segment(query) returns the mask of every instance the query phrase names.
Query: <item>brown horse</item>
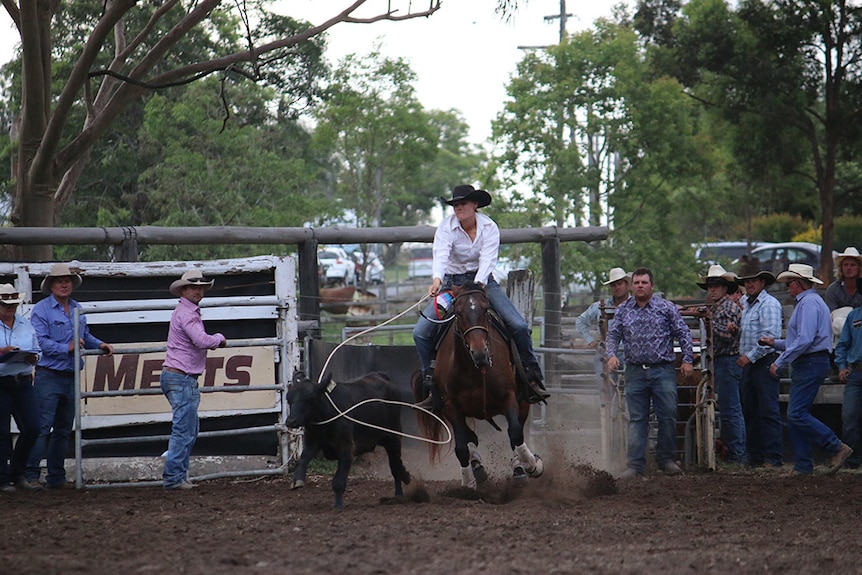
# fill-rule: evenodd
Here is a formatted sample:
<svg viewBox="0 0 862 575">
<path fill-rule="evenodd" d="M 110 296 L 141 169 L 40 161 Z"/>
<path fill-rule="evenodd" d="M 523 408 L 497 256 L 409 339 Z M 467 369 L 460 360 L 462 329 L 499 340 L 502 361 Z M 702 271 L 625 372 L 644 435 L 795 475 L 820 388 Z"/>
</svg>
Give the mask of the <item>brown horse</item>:
<svg viewBox="0 0 862 575">
<path fill-rule="evenodd" d="M 437 353 L 434 377 L 440 390 L 443 404 L 442 415 L 452 428 L 455 442 L 455 453 L 461 466 L 463 486 L 475 488 L 486 476 L 478 449 L 478 436 L 467 423 L 467 418 L 489 420 L 501 414 L 506 418 L 510 443 L 515 455 L 513 459 L 513 476 L 517 481 L 541 475 L 543 470 L 542 460 L 531 452 L 524 442 L 524 425 L 529 414 L 530 404 L 519 388 L 507 341 L 498 329 L 483 287 L 472 282 L 463 286 L 453 288 L 453 324 L 441 342 Z M 427 437 L 441 439 L 443 430 L 426 414 L 419 412 L 420 425 Z M 439 445 L 429 444 L 433 461 L 439 454 Z M 414 390 L 418 393 L 422 386 L 418 378 L 414 378 Z"/>
</svg>

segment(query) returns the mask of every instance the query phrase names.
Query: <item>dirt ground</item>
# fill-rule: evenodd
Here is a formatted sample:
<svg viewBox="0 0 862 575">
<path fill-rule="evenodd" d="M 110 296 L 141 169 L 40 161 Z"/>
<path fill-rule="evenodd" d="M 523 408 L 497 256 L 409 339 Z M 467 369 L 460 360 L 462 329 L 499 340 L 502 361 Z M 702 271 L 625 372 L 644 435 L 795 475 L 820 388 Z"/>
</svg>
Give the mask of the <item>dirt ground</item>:
<svg viewBox="0 0 862 575">
<path fill-rule="evenodd" d="M 679 478 L 651 475 L 645 480 L 614 481 L 609 475 L 582 464 L 552 468 L 522 489 L 514 489 L 503 479 L 494 477 L 478 492 L 462 492 L 456 480 L 413 481 L 406 502 L 392 502 L 392 483 L 359 472 L 350 479 L 344 510 L 335 511 L 328 476 L 312 475 L 304 489 L 290 491 L 288 478 L 213 480 L 189 491 L 165 492 L 157 487 L 0 493 L 0 555 L 3 573 L 85 573 L 89 574 L 180 573 L 490 573 L 862 573 L 859 543 L 862 508 L 862 474 L 843 471 L 837 475 L 792 476 L 789 469 L 765 472 L 725 468 L 713 473 L 689 472 Z"/>
</svg>

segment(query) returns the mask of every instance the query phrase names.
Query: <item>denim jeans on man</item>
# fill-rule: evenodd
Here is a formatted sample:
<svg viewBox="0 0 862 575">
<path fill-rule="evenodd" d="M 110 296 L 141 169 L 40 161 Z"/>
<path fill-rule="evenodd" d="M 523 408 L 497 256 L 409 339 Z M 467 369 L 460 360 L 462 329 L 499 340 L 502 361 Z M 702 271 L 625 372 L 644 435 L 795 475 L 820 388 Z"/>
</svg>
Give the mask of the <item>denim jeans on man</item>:
<svg viewBox="0 0 862 575">
<path fill-rule="evenodd" d="M 27 376 L 0 376 L 0 486 L 16 482 L 23 477 L 29 454 L 39 434 L 39 420 L 38 401 L 31 377 Z M 20 432 L 13 451 L 12 446 L 10 424 L 13 416 Z"/>
<path fill-rule="evenodd" d="M 728 451 L 727 461 L 735 463 L 743 463 L 747 462 L 746 447 L 746 432 L 740 397 L 740 383 L 743 369 L 736 363 L 739 356 L 731 355 L 720 355 L 714 358 L 715 386 L 718 398 L 719 416 L 721 427 L 721 439 Z"/>
<path fill-rule="evenodd" d="M 35 372 L 34 383 L 39 405 L 39 435 L 28 459 L 25 477 L 29 482 L 38 480 L 41 472 L 40 463 L 44 456 L 47 466 L 46 485 L 51 488 L 64 486 L 67 480 L 64 465 L 75 416 L 75 381 L 73 372 L 62 373 L 37 367 Z"/>
<path fill-rule="evenodd" d="M 531 370 L 538 370 L 538 365 L 533 350 L 531 334 L 526 321 L 495 280 L 491 277 L 485 287 L 485 292 L 491 306 L 499 315 L 507 327 L 520 353 L 525 368 L 529 374 Z M 423 371 L 430 367 L 430 363 L 434 356 L 435 346 L 441 326 L 424 318 L 436 318 L 436 301 L 432 301 L 423 312 L 425 317 L 420 317 L 413 331 L 413 335 Z M 441 287 L 441 291 L 455 285 L 460 285 L 472 279 L 471 274 L 459 274 L 452 276 L 447 274 Z"/>
<path fill-rule="evenodd" d="M 172 407 L 172 427 L 163 475 L 163 481 L 165 488 L 170 488 L 181 484 L 187 481 L 188 475 L 190 456 L 199 431 L 198 409 L 200 401 L 200 394 L 197 377 L 162 370 L 160 377 L 160 387 Z"/>
<path fill-rule="evenodd" d="M 741 395 L 746 431 L 748 462 L 751 466 L 758 466 L 766 463 L 776 466 L 781 466 L 783 462 L 783 425 L 780 412 L 779 394 L 780 388 L 779 378 L 771 376 L 769 369 L 778 354 L 774 352 L 765 356 L 756 362 L 745 366 L 742 374 Z"/>
<path fill-rule="evenodd" d="M 828 353 L 803 355 L 791 363 L 791 383 L 787 415 L 790 440 L 795 454 L 794 470 L 800 473 L 808 474 L 813 473 L 812 441 L 831 454 L 835 453 L 841 449 L 842 443 L 831 429 L 812 415 L 811 411 L 816 396 L 830 369 L 830 358 Z"/>
<path fill-rule="evenodd" d="M 627 467 L 641 473 L 645 471 L 649 426 L 650 401 L 652 401 L 658 424 L 658 431 L 655 458 L 659 468 L 676 459 L 677 386 L 675 370 L 672 363 L 644 367 L 640 364 L 628 364 L 625 370 L 625 395 L 630 418 L 627 451 Z"/>
<path fill-rule="evenodd" d="M 860 453 L 862 453 L 862 370 L 857 368 L 852 370 L 846 381 L 843 397 L 842 414 L 842 440 L 854 450 L 846 462 L 847 467 L 858 468 L 860 464 Z"/>
</svg>

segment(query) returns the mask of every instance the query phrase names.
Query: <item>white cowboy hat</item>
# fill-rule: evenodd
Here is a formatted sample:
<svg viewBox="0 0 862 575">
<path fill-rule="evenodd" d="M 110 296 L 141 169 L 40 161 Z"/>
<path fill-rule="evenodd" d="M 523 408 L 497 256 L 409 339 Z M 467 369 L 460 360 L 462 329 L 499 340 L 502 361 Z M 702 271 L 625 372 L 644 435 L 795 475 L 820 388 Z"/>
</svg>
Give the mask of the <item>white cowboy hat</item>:
<svg viewBox="0 0 862 575">
<path fill-rule="evenodd" d="M 845 306 L 831 311 L 833 335 L 840 336 L 842 332 L 847 317 L 853 308 L 849 306 Z M 1 285 L 0 289 L 2 289 Z"/>
<path fill-rule="evenodd" d="M 708 285 L 717 283 L 726 285 L 729 291 L 735 291 L 737 287 L 736 281 L 738 277 L 736 273 L 726 271 L 720 264 L 712 264 L 709 268 L 706 276 L 701 276 L 697 285 L 703 289 L 707 289 Z"/>
<path fill-rule="evenodd" d="M 616 267 L 611 269 L 609 273 L 609 277 L 608 281 L 602 282 L 603 285 L 608 285 L 617 281 L 625 279 L 631 284 L 632 278 L 632 273 L 626 273 L 622 267 Z"/>
<path fill-rule="evenodd" d="M 845 258 L 853 258 L 859 261 L 860 264 L 862 264 L 862 256 L 856 248 L 851 246 L 847 246 L 843 252 L 838 254 L 834 257 L 835 265 L 839 268 Z"/>
<path fill-rule="evenodd" d="M 64 263 L 55 263 L 48 274 L 41 283 L 41 291 L 46 294 L 50 294 L 53 278 L 62 277 L 71 277 L 73 282 L 73 289 L 77 288 L 82 284 L 82 279 L 80 275 L 72 272 L 68 264 Z"/>
<path fill-rule="evenodd" d="M 776 279 L 779 282 L 787 282 L 794 279 L 803 279 L 816 284 L 823 284 L 823 281 L 816 277 L 812 266 L 805 264 L 793 263 L 789 265 L 788 270 L 787 270 L 779 274 Z"/>
<path fill-rule="evenodd" d="M 11 305 L 20 304 L 24 298 L 15 287 L 8 283 L 6 284 L 0 284 L 0 304 Z"/>
<path fill-rule="evenodd" d="M 194 269 L 184 273 L 180 279 L 173 281 L 170 286 L 169 290 L 173 295 L 180 296 L 182 288 L 189 285 L 204 286 L 206 291 L 212 287 L 214 283 L 214 280 L 207 280 L 199 269 Z"/>
</svg>

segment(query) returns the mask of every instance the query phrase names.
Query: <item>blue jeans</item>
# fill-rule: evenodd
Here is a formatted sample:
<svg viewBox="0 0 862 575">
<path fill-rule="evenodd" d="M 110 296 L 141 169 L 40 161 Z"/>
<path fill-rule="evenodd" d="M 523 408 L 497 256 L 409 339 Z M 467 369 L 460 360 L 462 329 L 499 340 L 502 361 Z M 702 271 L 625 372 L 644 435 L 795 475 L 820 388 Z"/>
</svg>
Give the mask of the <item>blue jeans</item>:
<svg viewBox="0 0 862 575">
<path fill-rule="evenodd" d="M 802 356 L 791 364 L 791 383 L 787 415 L 790 440 L 796 457 L 794 471 L 807 474 L 813 473 L 812 441 L 830 453 L 836 453 L 843 444 L 831 429 L 812 415 L 811 410 L 816 396 L 830 369 L 830 359 L 828 354 L 815 355 L 810 354 Z"/>
<path fill-rule="evenodd" d="M 36 367 L 34 382 L 40 412 L 38 437 L 28 459 L 25 478 L 31 481 L 38 480 L 41 472 L 40 463 L 44 456 L 47 466 L 46 484 L 50 487 L 58 487 L 66 484 L 66 474 L 64 464 L 75 416 L 75 405 L 74 374 L 53 372 Z"/>
<path fill-rule="evenodd" d="M 848 459 L 846 463 L 848 467 L 859 467 L 861 458 L 860 453 L 862 449 L 862 371 L 853 370 L 849 376 L 846 383 L 843 397 L 842 418 L 842 433 L 843 439 L 854 451 Z"/>
<path fill-rule="evenodd" d="M 196 377 L 166 371 L 162 371 L 160 378 L 160 387 L 172 407 L 172 426 L 168 449 L 163 474 L 163 480 L 164 486 L 169 488 L 187 481 L 190 457 L 194 445 L 199 431 L 198 407 L 200 402 L 200 393 Z"/>
<path fill-rule="evenodd" d="M 747 462 L 746 447 L 746 432 L 740 397 L 740 383 L 742 375 L 742 369 L 737 363 L 738 355 L 719 355 L 714 360 L 715 387 L 718 396 L 719 416 L 721 427 L 721 438 L 728 451 L 728 460 L 732 462 L 743 463 Z"/>
<path fill-rule="evenodd" d="M 783 428 L 780 411 L 779 394 L 780 383 L 778 378 L 771 375 L 768 369 L 778 355 L 772 352 L 755 363 L 744 366 L 742 374 L 741 395 L 743 411 L 746 427 L 747 450 L 749 465 L 756 466 L 766 463 L 781 466 L 783 462 Z"/>
<path fill-rule="evenodd" d="M 493 278 L 489 278 L 488 282 L 485 286 L 485 292 L 491 306 L 498 314 L 505 324 L 517 348 L 528 377 L 542 379 L 540 367 L 532 345 L 531 331 L 526 321 L 498 284 Z M 435 353 L 435 347 L 442 325 L 429 321 L 424 317 L 436 318 L 436 302 L 432 301 L 428 305 L 413 330 L 413 336 L 423 371 L 429 368 Z M 441 287 L 441 291 L 455 285 L 459 285 L 456 276 L 455 281 L 447 274 Z"/>
<path fill-rule="evenodd" d="M 649 427 L 650 401 L 652 401 L 658 424 L 658 432 L 655 457 L 659 468 L 675 460 L 677 448 L 676 430 L 677 420 L 677 387 L 675 371 L 672 363 L 645 368 L 639 364 L 627 364 L 625 372 L 625 395 L 630 418 L 628 435 L 627 456 L 627 467 L 641 473 L 645 470 Z"/>
<path fill-rule="evenodd" d="M 12 376 L 1 376 L 0 381 L 0 486 L 15 482 L 23 477 L 28 456 L 39 435 L 39 414 L 37 397 L 30 375 L 19 378 Z M 11 417 L 14 417 L 19 431 L 19 435 L 13 451 L 11 437 Z"/>
</svg>

